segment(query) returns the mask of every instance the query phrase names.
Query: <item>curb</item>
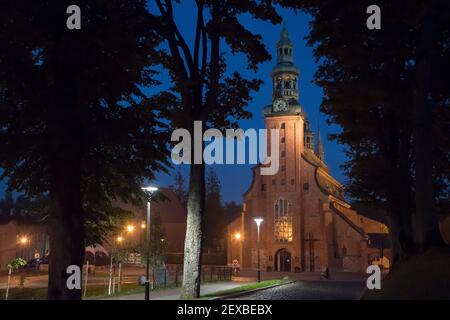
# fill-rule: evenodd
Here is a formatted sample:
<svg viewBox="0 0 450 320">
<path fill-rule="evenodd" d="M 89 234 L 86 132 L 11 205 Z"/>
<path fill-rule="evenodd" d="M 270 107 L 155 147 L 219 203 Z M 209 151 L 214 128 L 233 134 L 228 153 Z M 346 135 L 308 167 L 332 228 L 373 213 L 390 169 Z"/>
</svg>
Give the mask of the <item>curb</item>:
<svg viewBox="0 0 450 320">
<path fill-rule="evenodd" d="M 266 287 L 253 289 L 246 291 L 240 292 L 218 297 L 215 297 L 208 300 L 226 300 L 226 299 L 238 297 L 253 293 L 272 288 L 286 285 L 291 284 L 297 282 L 297 280 L 292 280 L 284 283 L 271 285 Z"/>
</svg>

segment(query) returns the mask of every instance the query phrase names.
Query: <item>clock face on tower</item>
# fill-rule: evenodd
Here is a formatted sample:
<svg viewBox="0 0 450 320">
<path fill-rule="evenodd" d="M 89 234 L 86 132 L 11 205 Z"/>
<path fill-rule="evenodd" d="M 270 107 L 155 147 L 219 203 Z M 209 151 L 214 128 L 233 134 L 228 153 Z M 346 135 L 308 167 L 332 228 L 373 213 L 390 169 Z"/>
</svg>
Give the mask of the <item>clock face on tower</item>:
<svg viewBox="0 0 450 320">
<path fill-rule="evenodd" d="M 287 111 L 289 110 L 289 106 L 287 102 L 283 99 L 276 99 L 273 103 L 273 111 L 276 112 L 280 112 Z"/>
</svg>

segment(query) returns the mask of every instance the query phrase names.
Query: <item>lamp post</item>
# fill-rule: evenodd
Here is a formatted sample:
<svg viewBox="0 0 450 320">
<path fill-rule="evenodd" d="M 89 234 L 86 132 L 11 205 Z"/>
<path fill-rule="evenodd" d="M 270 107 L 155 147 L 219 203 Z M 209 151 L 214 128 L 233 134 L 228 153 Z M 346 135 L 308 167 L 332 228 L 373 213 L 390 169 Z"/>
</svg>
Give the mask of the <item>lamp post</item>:
<svg viewBox="0 0 450 320">
<path fill-rule="evenodd" d="M 27 260 L 29 258 L 25 258 L 24 249 L 29 243 L 30 241 L 28 237 L 26 236 L 21 236 L 19 240 L 19 245 L 20 243 L 21 250 L 20 254 L 23 259 Z"/>
<path fill-rule="evenodd" d="M 261 279 L 260 278 L 260 226 L 263 221 L 263 219 L 261 218 L 255 218 L 254 220 L 257 226 L 257 261 L 258 267 L 257 276 L 257 280 L 259 283 Z"/>
<path fill-rule="evenodd" d="M 114 272 L 113 266 L 114 256 L 116 252 L 117 248 L 117 245 L 120 245 L 124 240 L 124 238 L 123 237 L 119 235 L 118 237 L 114 239 L 113 246 L 111 250 L 110 261 L 109 275 L 108 290 L 108 295 L 112 295 L 110 294 L 114 293 L 114 288 L 115 284 L 113 282 L 113 270 Z"/>
<path fill-rule="evenodd" d="M 241 235 L 238 231 L 237 233 L 233 234 L 232 238 L 231 236 L 230 247 L 230 259 L 231 263 L 230 264 L 231 268 L 233 268 L 234 272 L 237 273 L 237 265 L 236 268 L 233 264 L 234 260 L 233 259 L 233 253 L 232 249 L 233 245 L 233 239 L 240 243 Z M 240 252 L 239 253 L 239 262 L 241 261 Z"/>
<path fill-rule="evenodd" d="M 146 235 L 147 248 L 146 269 L 145 295 L 145 300 L 150 300 L 150 284 L 149 279 L 150 257 L 150 225 L 151 227 L 150 218 L 150 207 L 151 205 L 150 200 L 150 196 L 147 201 L 147 209 L 146 226 L 147 230 Z M 158 190 L 158 188 L 149 186 L 150 187 L 143 187 L 142 190 L 147 193 L 151 195 L 154 192 Z"/>
</svg>

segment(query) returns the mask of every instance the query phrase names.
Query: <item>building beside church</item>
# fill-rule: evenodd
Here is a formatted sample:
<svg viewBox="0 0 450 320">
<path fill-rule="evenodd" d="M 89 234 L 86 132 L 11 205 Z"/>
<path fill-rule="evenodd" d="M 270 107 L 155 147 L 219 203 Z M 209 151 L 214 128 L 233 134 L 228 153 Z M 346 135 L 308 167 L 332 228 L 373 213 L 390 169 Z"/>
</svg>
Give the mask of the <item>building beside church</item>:
<svg viewBox="0 0 450 320">
<path fill-rule="evenodd" d="M 257 226 L 254 219 L 260 216 L 263 220 L 260 227 L 260 252 L 261 270 L 286 271 L 320 271 L 322 267 L 328 267 L 332 270 L 347 271 L 365 271 L 367 265 L 387 258 L 389 249 L 383 250 L 383 240 L 387 235 L 387 229 L 384 224 L 363 216 L 356 212 L 344 198 L 341 184 L 332 177 L 324 159 L 324 151 L 319 132 L 316 136 L 312 130 L 306 114 L 299 101 L 299 81 L 300 72 L 294 63 L 293 45 L 289 38 L 287 30 L 283 28 L 276 50 L 277 62 L 271 73 L 273 84 L 272 103 L 264 108 L 266 129 L 279 129 L 280 164 L 278 173 L 272 176 L 260 174 L 261 165 L 253 168 L 253 180 L 249 189 L 244 195 L 243 210 L 240 217 L 229 225 L 228 262 L 237 264 L 242 268 L 257 268 Z M 267 138 L 268 151 L 270 149 L 270 132 Z M 232 236 L 239 233 L 240 237 Z"/>
</svg>

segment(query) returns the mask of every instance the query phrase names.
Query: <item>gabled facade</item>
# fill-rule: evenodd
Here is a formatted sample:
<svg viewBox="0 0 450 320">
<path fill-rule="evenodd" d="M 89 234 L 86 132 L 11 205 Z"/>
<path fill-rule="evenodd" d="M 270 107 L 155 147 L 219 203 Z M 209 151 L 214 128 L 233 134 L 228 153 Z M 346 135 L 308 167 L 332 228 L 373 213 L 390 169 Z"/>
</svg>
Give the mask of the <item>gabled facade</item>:
<svg viewBox="0 0 450 320">
<path fill-rule="evenodd" d="M 370 233 L 382 234 L 386 236 L 387 228 L 379 222 L 363 217 L 353 210 L 343 197 L 341 184 L 332 177 L 324 161 L 324 150 L 319 134 L 315 136 L 299 100 L 299 69 L 295 66 L 293 56 L 293 45 L 289 38 L 287 30 L 283 29 L 280 40 L 277 45 L 277 63 L 271 73 L 273 84 L 272 103 L 264 108 L 266 129 L 279 129 L 280 165 L 278 173 L 272 176 L 261 175 L 259 166 L 253 167 L 253 182 L 244 196 L 243 211 L 240 218 L 233 222 L 229 228 L 230 235 L 238 231 L 244 236 L 239 244 L 230 237 L 229 263 L 236 262 L 243 268 L 255 268 L 257 264 L 257 228 L 253 218 L 263 217 L 260 233 L 261 270 L 288 271 L 317 271 L 326 266 L 332 269 L 346 271 L 363 271 L 380 253 L 379 248 L 370 248 Z M 267 142 L 270 151 L 270 135 Z"/>
</svg>

